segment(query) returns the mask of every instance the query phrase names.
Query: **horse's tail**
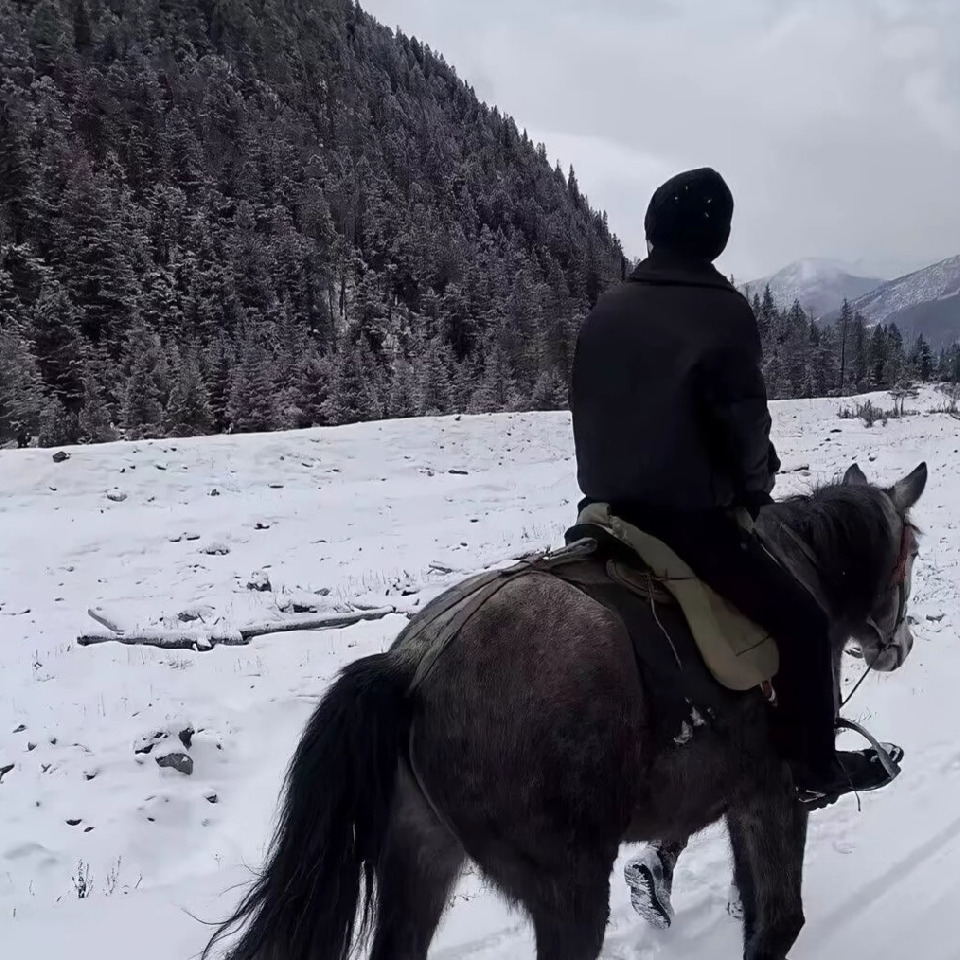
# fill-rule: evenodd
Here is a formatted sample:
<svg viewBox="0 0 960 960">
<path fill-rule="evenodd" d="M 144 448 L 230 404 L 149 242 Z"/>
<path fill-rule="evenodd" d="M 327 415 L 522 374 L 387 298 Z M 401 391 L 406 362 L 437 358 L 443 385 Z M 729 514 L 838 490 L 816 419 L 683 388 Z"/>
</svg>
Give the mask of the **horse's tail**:
<svg viewBox="0 0 960 960">
<path fill-rule="evenodd" d="M 393 797 L 398 760 L 408 741 L 410 722 L 407 692 L 411 676 L 390 652 L 366 657 L 346 667 L 318 705 L 302 737 L 287 774 L 282 812 L 266 868 L 229 920 L 218 929 L 203 956 L 229 931 L 242 925 L 246 929 L 229 954 L 230 960 L 347 960 L 355 940 L 367 937 L 377 904 L 373 872 L 383 846 Z M 362 894 L 362 915 L 356 924 Z"/>
</svg>

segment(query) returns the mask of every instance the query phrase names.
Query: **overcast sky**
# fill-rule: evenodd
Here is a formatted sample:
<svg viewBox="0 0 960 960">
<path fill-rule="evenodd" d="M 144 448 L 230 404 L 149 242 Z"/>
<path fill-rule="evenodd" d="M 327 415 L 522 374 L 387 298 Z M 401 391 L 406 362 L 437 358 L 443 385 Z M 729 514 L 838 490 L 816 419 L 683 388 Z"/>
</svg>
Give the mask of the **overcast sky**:
<svg viewBox="0 0 960 960">
<path fill-rule="evenodd" d="M 960 0 L 361 0 L 361 5 L 384 23 L 417 37 L 442 54 L 488 103 L 495 103 L 565 166 L 573 163 L 582 189 L 608 216 L 630 255 L 643 254 L 643 216 L 652 190 L 672 173 L 691 166 L 712 165 L 726 177 L 737 200 L 731 244 L 718 266 L 743 280 L 769 273 L 800 257 L 818 256 L 857 261 L 889 275 L 960 253 Z"/>
</svg>

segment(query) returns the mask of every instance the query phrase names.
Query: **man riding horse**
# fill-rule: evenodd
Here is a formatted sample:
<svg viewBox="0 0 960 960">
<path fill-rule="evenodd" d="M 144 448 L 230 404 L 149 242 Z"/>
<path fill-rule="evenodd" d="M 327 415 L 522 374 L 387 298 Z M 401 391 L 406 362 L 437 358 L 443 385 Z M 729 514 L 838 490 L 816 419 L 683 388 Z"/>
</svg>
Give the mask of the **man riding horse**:
<svg viewBox="0 0 960 960">
<path fill-rule="evenodd" d="M 600 301 L 582 326 L 575 356 L 570 396 L 582 505 L 605 501 L 615 515 L 664 541 L 710 586 L 777 639 L 780 653 L 774 728 L 780 753 L 791 767 L 800 802 L 812 809 L 833 803 L 844 793 L 880 789 L 892 779 L 873 748 L 851 753 L 835 749 L 836 702 L 827 616 L 812 595 L 764 547 L 750 526 L 762 508 L 770 502 L 780 462 L 772 443 L 758 328 L 749 303 L 712 265 L 728 244 L 734 200 L 724 179 L 712 169 L 696 169 L 677 175 L 654 192 L 645 220 L 648 255 L 627 281 Z M 670 897 L 674 867 L 684 842 L 654 846 L 625 869 L 636 911 L 659 927 L 671 925 Z M 901 748 L 884 743 L 893 758 L 902 757 Z"/>
<path fill-rule="evenodd" d="M 836 708 L 827 616 L 812 595 L 764 547 L 747 522 L 769 503 L 780 463 L 773 445 L 757 323 L 748 302 L 712 265 L 728 244 L 734 201 L 725 180 L 712 169 L 696 169 L 677 175 L 655 191 L 645 218 L 648 254 L 627 280 L 600 300 L 581 327 L 574 361 L 570 397 L 580 487 L 587 503 L 606 502 L 616 516 L 667 543 L 702 580 L 777 639 L 780 653 L 774 714 L 778 748 L 791 768 L 800 801 L 813 809 L 850 792 L 879 789 L 890 779 L 875 749 L 849 753 L 835 749 Z"/>
</svg>

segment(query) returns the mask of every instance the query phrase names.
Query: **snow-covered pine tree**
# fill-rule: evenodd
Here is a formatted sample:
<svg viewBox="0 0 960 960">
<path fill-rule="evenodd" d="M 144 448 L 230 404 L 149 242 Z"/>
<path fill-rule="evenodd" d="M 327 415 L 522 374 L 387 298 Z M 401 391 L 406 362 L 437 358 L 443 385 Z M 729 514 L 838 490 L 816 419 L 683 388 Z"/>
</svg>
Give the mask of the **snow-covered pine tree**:
<svg viewBox="0 0 960 960">
<path fill-rule="evenodd" d="M 128 438 L 133 439 L 162 436 L 163 402 L 166 385 L 167 368 L 160 338 L 138 317 L 126 335 L 124 347 L 124 368 L 126 372 L 126 381 L 122 399 L 122 422 L 125 434 Z"/>
<path fill-rule="evenodd" d="M 195 347 L 181 351 L 180 361 L 164 412 L 163 423 L 165 435 L 180 437 L 205 435 L 210 433 L 213 427 L 214 418 L 207 389 L 202 376 L 199 361 Z"/>
<path fill-rule="evenodd" d="M 231 370 L 229 398 L 226 413 L 231 431 L 240 433 L 270 431 L 278 428 L 282 421 L 276 384 L 274 357 L 254 324 L 246 324 L 242 330 L 237 363 Z"/>
<path fill-rule="evenodd" d="M 45 393 L 37 362 L 25 335 L 13 324 L 0 325 L 0 445 L 13 441 L 19 447 L 28 446 L 41 432 L 44 416 L 51 402 Z"/>
</svg>

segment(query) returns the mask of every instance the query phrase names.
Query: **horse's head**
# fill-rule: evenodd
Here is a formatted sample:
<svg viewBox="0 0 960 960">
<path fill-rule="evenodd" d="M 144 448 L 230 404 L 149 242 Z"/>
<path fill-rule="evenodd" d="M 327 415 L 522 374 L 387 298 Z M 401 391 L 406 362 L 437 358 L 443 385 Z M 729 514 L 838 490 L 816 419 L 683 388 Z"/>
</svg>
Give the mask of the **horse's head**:
<svg viewBox="0 0 960 960">
<path fill-rule="evenodd" d="M 917 530 L 910 520 L 910 512 L 923 493 L 927 480 L 927 466 L 923 463 L 891 487 L 881 489 L 886 505 L 888 544 L 874 546 L 888 558 L 896 556 L 890 565 L 889 579 L 877 585 L 876 592 L 865 617 L 858 617 L 852 628 L 852 634 L 866 663 L 874 670 L 888 672 L 899 668 L 912 650 L 913 639 L 907 618 L 907 608 L 911 593 L 913 563 L 918 554 Z M 845 486 L 871 486 L 858 465 L 854 464 L 842 479 Z"/>
</svg>

